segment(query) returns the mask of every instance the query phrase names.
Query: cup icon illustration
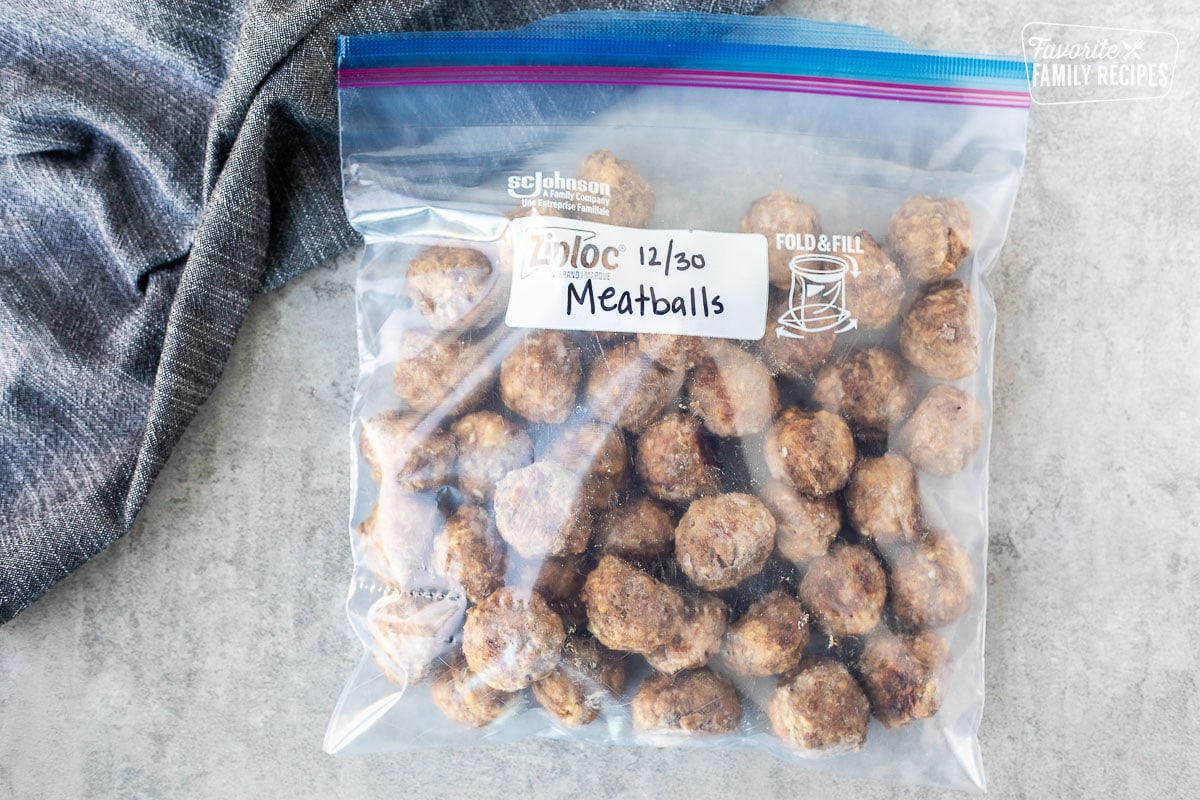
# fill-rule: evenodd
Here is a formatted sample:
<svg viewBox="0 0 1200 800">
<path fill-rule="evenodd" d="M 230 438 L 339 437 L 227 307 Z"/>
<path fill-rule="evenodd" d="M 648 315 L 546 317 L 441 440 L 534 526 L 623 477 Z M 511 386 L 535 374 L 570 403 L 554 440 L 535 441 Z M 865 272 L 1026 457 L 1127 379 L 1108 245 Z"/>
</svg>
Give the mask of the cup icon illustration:
<svg viewBox="0 0 1200 800">
<path fill-rule="evenodd" d="M 776 335 L 802 339 L 805 334 L 834 330 L 841 333 L 858 327 L 845 305 L 846 290 L 845 281 L 847 274 L 858 275 L 858 264 L 852 257 L 825 253 L 810 253 L 793 257 L 789 263 L 791 281 L 787 310 L 777 319 Z"/>
</svg>

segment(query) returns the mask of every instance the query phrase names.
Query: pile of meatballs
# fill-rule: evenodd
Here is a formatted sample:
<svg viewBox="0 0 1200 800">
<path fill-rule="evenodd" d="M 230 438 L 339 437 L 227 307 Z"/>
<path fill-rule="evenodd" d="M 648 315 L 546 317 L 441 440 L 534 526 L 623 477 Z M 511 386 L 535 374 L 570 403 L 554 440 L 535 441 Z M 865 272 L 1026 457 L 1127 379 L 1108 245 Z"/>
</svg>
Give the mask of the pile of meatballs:
<svg viewBox="0 0 1200 800">
<path fill-rule="evenodd" d="M 508 329 L 499 318 L 507 302 L 512 248 L 502 241 L 492 254 L 456 245 L 427 247 L 409 262 L 404 290 L 424 325 L 404 331 L 393 375 L 397 405 L 361 424 L 360 453 L 378 486 L 377 504 L 358 529 L 366 564 L 386 588 L 366 614 L 373 658 L 388 679 L 406 686 L 429 680 L 433 701 L 453 721 L 476 728 L 494 723 L 533 700 L 565 726 L 586 726 L 612 708 L 628 705 L 636 733 L 725 734 L 743 729 L 743 703 L 755 702 L 780 740 L 816 756 L 863 748 L 872 714 L 888 729 L 935 715 L 950 647 L 938 630 L 955 622 L 974 602 L 972 561 L 951 531 L 935 527 L 918 491 L 922 475 L 952 476 L 968 467 L 981 444 L 984 415 L 975 397 L 949 384 L 976 373 L 980 356 L 974 299 L 955 272 L 971 248 L 971 219 L 963 201 L 922 195 L 907 199 L 891 216 L 882 245 L 862 230 L 858 273 L 847 276 L 846 301 L 859 329 L 781 338 L 774 322 L 786 308 L 791 252 L 771 249 L 768 326 L 758 342 L 682 336 Z M 654 211 L 654 190 L 630 163 L 602 150 L 587 157 L 577 176 L 612 186 L 610 225 L 647 226 Z M 735 224 L 741 232 L 821 234 L 818 211 L 793 194 L 777 190 L 756 200 Z M 752 698 L 737 689 L 753 681 L 767 688 Z"/>
</svg>

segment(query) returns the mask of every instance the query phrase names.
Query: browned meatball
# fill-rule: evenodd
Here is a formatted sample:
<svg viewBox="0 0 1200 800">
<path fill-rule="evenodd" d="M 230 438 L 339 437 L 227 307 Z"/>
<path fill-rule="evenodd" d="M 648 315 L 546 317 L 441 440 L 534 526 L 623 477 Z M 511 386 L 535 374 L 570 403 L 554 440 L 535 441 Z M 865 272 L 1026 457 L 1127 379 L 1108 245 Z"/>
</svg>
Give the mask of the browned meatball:
<svg viewBox="0 0 1200 800">
<path fill-rule="evenodd" d="M 469 666 L 491 687 L 505 691 L 516 691 L 548 675 L 558 664 L 565 634 L 561 620 L 537 592 L 506 587 L 495 591 L 481 603 L 468 611 L 463 634 L 463 651 Z"/>
<path fill-rule="evenodd" d="M 507 473 L 530 464 L 533 459 L 533 443 L 528 434 L 518 425 L 491 411 L 481 411 L 464 416 L 450 426 L 457 443 L 458 457 L 456 470 L 458 487 L 469 497 L 477 501 L 484 501 L 492 497 L 497 482 Z"/>
<path fill-rule="evenodd" d="M 779 408 L 779 393 L 769 370 L 751 354 L 736 346 L 721 342 L 710 347 L 709 356 L 700 362 L 692 372 L 687 384 L 689 398 L 692 408 L 703 420 L 706 428 L 717 436 L 727 437 L 746 436 L 760 432 L 768 426 Z"/>
<path fill-rule="evenodd" d="M 758 345 L 765 363 L 772 372 L 797 381 L 802 381 L 811 377 L 814 370 L 826 360 L 834 349 L 838 334 L 833 330 L 805 333 L 801 335 L 782 326 L 781 318 L 788 310 L 788 295 L 774 292 L 770 301 L 765 331 Z"/>
<path fill-rule="evenodd" d="M 712 340 L 697 336 L 665 334 L 639 333 L 637 339 L 639 348 L 644 354 L 657 362 L 668 370 L 685 370 L 690 369 L 706 356 L 708 347 Z"/>
<path fill-rule="evenodd" d="M 972 237 L 970 212 L 964 202 L 956 198 L 946 198 L 918 195 L 908 199 L 894 212 L 888 224 L 887 235 L 887 247 L 906 277 L 916 282 L 930 282 L 944 279 L 952 275 L 970 250 Z"/>
<path fill-rule="evenodd" d="M 760 488 L 758 495 L 776 520 L 776 550 L 782 558 L 798 565 L 803 565 L 825 554 L 841 529 L 841 511 L 835 495 L 814 499 L 802 495 L 781 481 L 771 479 Z"/>
<path fill-rule="evenodd" d="M 678 397 L 686 375 L 682 370 L 669 371 L 644 356 L 635 342 L 622 342 L 606 348 L 593 361 L 588 372 L 585 392 L 587 401 L 594 417 L 602 421 L 617 424 L 630 433 L 638 433 L 654 420 Z"/>
<path fill-rule="evenodd" d="M 772 285 L 786 289 L 791 283 L 789 263 L 792 258 L 806 251 L 795 249 L 783 249 L 777 246 L 777 234 L 795 234 L 801 237 L 806 234 L 820 235 L 821 229 L 820 219 L 815 209 L 795 195 L 782 191 L 774 191 L 754 201 L 740 221 L 739 231 L 743 233 L 757 233 L 766 237 L 768 244 L 769 281 Z"/>
<path fill-rule="evenodd" d="M 866 231 L 861 230 L 856 233 L 863 252 L 854 257 L 858 267 L 857 271 L 851 270 L 846 276 L 846 306 L 852 318 L 856 320 L 859 329 L 871 331 L 885 328 L 897 318 L 905 292 L 905 285 L 900 271 L 887 254 Z"/>
<path fill-rule="evenodd" d="M 497 527 L 501 536 L 523 557 L 532 558 L 548 555 L 557 556 L 582 553 L 589 543 L 591 521 L 586 499 L 580 492 L 580 480 L 552 462 L 540 461 L 509 473 L 497 483 L 493 505 Z"/>
<path fill-rule="evenodd" d="M 498 289 L 499 283 L 497 274 L 487 256 L 478 250 L 456 247 L 434 246 L 422 251 L 410 261 L 405 287 L 406 292 L 423 316 L 430 327 L 436 330 L 463 330 L 483 327 L 493 320 L 503 307 L 507 298 Z"/>
<path fill-rule="evenodd" d="M 670 514 L 658 503 L 648 498 L 637 498 L 606 513 L 597 521 L 593 541 L 599 553 L 615 555 L 634 562 L 647 563 L 670 555 L 673 550 L 675 523 Z"/>
<path fill-rule="evenodd" d="M 615 556 L 605 555 L 588 576 L 583 588 L 582 597 L 586 605 L 590 632 L 604 645 L 613 649 L 641 653 L 651 652 L 675 640 L 681 629 L 685 611 L 684 601 L 677 592 L 649 575 Z"/>
<path fill-rule="evenodd" d="M 445 715 L 457 723 L 476 728 L 486 726 L 520 703 L 520 694 L 496 689 L 490 686 L 477 674 L 471 671 L 464 657 L 459 653 L 446 663 L 442 664 L 434 674 L 431 686 L 431 694 L 434 702 Z"/>
<path fill-rule="evenodd" d="M 686 599 L 686 611 L 680 632 L 675 640 L 661 648 L 645 655 L 647 662 L 655 669 L 662 673 L 671 674 L 684 670 L 704 667 L 719 650 L 728 624 L 729 608 L 715 595 L 703 593 Z"/>
<path fill-rule="evenodd" d="M 958 541 L 947 532 L 932 530 L 913 545 L 900 545 L 886 552 L 885 557 L 890 567 L 890 601 L 893 612 L 900 623 L 910 628 L 937 628 L 951 624 L 964 614 L 972 604 L 974 593 L 974 573 L 969 557 Z"/>
<path fill-rule="evenodd" d="M 776 589 L 752 604 L 746 611 L 727 631 L 722 651 L 727 666 L 734 673 L 747 676 L 763 676 L 779 674 L 797 668 L 809 639 L 808 615 L 801 603 L 781 589 Z"/>
<path fill-rule="evenodd" d="M 728 493 L 698 499 L 692 502 L 676 529 L 676 559 L 681 569 L 690 580 L 702 589 L 714 591 L 730 588 L 762 570 L 774 548 L 776 525 L 774 518 L 763 503 L 749 494 Z"/>
<path fill-rule="evenodd" d="M 820 751 L 825 756 L 861 749 L 865 742 L 870 720 L 870 705 L 866 696 L 845 666 L 835 661 L 820 660 L 809 663 L 796 673 L 783 677 L 772 695 L 767 710 L 773 731 L 788 744 L 808 751 Z"/>
<path fill-rule="evenodd" d="M 433 542 L 433 566 L 435 571 L 462 586 L 469 600 L 478 604 L 504 583 L 504 547 L 487 512 L 478 506 L 463 505 L 448 518 L 442 531 Z"/>
<path fill-rule="evenodd" d="M 668 414 L 646 430 L 638 440 L 635 458 L 635 467 L 647 490 L 654 497 L 669 502 L 685 502 L 702 495 L 716 493 L 720 487 L 720 473 L 713 460 L 712 450 L 702 434 L 700 421 L 693 416 L 681 414 Z"/>
<path fill-rule="evenodd" d="M 873 347 L 857 352 L 844 360 L 824 366 L 817 375 L 813 399 L 828 411 L 840 414 L 856 425 L 885 432 L 902 422 L 914 408 L 914 386 L 904 361 L 895 353 L 885 348 Z"/>
<path fill-rule="evenodd" d="M 558 424 L 564 422 L 574 409 L 578 388 L 582 378 L 582 357 L 578 346 L 564 332 L 552 330 L 540 330 L 531 333 L 521 340 L 503 360 L 500 367 L 500 391 L 502 400 L 509 409 L 533 422 Z"/>
<path fill-rule="evenodd" d="M 531 588 L 549 602 L 561 602 L 571 598 L 577 594 L 583 582 L 582 559 L 576 555 L 555 558 L 509 559 L 507 581 L 509 585 L 525 588 Z"/>
<path fill-rule="evenodd" d="M 546 455 L 547 460 L 558 462 L 570 472 L 582 476 L 581 490 L 594 510 L 601 510 L 612 506 L 629 481 L 629 454 L 624 435 L 619 428 L 599 423 L 586 423 L 562 433 L 550 446 Z"/>
<path fill-rule="evenodd" d="M 456 451 L 454 438 L 432 425 L 425 424 L 415 415 L 392 411 L 385 411 L 364 422 L 359 438 L 360 453 L 370 469 L 372 479 L 377 482 L 393 481 L 401 488 L 411 491 L 423 491 L 446 484 L 452 473 Z"/>
<path fill-rule="evenodd" d="M 951 386 L 937 385 L 932 388 L 920 403 L 907 423 L 901 428 L 897 437 L 897 447 L 906 454 L 916 467 L 931 474 L 946 476 L 964 469 L 981 445 L 983 436 L 983 412 L 978 402 L 969 394 Z"/>
<path fill-rule="evenodd" d="M 596 719 L 606 705 L 612 703 L 624 690 L 626 679 L 626 666 L 620 656 L 606 649 L 588 637 L 572 636 L 565 642 L 561 661 L 552 673 L 532 686 L 533 695 L 540 705 L 564 724 L 575 727 L 585 725 Z"/>
<path fill-rule="evenodd" d="M 868 637 L 859 660 L 859 671 L 874 714 L 886 728 L 896 728 L 918 719 L 928 718 L 936 714 L 942 703 L 940 673 L 949 651 L 946 641 L 932 631 L 927 630 L 911 635 L 897 635 L 882 629 Z"/>
<path fill-rule="evenodd" d="M 655 194 L 650 184 L 628 161 L 617 158 L 612 152 L 602 149 L 591 154 L 584 160 L 576 175 L 577 179 L 608 184 L 610 190 L 609 215 L 586 212 L 580 212 L 576 215 L 581 219 L 618 226 L 642 228 L 646 226 L 653 214 L 655 205 Z"/>
<path fill-rule="evenodd" d="M 636 732 L 676 732 L 704 734 L 732 733 L 738 729 L 742 716 L 742 705 L 736 690 L 730 682 L 706 669 L 681 672 L 670 676 L 657 673 L 648 676 L 642 683 L 632 702 L 633 727 Z"/>
<path fill-rule="evenodd" d="M 359 526 L 358 530 L 364 540 L 366 565 L 381 581 L 400 588 L 411 589 L 428 585 L 426 567 L 429 548 L 436 533 L 442 527 L 442 517 L 433 499 L 409 494 L 389 484 L 383 484 L 377 504 Z"/>
<path fill-rule="evenodd" d="M 402 337 L 393 374 L 394 391 L 412 409 L 419 412 L 430 412 L 444 405 L 449 415 L 470 411 L 479 406 L 493 386 L 496 370 L 486 362 L 487 346 L 482 342 L 468 342 L 450 334 L 441 334 L 421 329 L 409 329 Z"/>
<path fill-rule="evenodd" d="M 887 453 L 880 457 L 861 460 L 856 467 L 845 493 L 846 512 L 852 525 L 860 534 L 872 538 L 882 546 L 901 538 L 910 540 L 916 537 L 921 527 L 921 513 L 917 478 L 912 465 L 902 456 L 892 453 Z"/>
<path fill-rule="evenodd" d="M 959 280 L 950 280 L 933 286 L 917 299 L 904 318 L 901 326 L 900 350 L 909 363 L 929 376 L 945 380 L 957 380 L 973 374 L 979 368 L 980 358 L 975 301 L 966 286 Z"/>
<path fill-rule="evenodd" d="M 855 462 L 856 452 L 853 436 L 847 424 L 838 416 L 825 411 L 808 412 L 795 407 L 789 407 L 782 412 L 770 430 L 764 444 L 764 452 L 767 468 L 771 476 L 791 485 L 802 493 L 811 497 L 823 497 L 841 489 L 848 480 Z"/>
<path fill-rule="evenodd" d="M 799 597 L 804 606 L 810 610 L 819 626 L 830 636 L 859 635 L 872 630 L 880 621 L 887 595 L 886 576 L 877 558 L 865 546 L 836 543 L 828 554 L 811 562 L 799 588 Z"/>
<path fill-rule="evenodd" d="M 465 596 L 436 592 L 399 592 L 387 594 L 374 602 L 367 613 L 367 627 L 372 639 L 371 651 L 374 662 L 389 680 L 400 685 L 414 685 L 425 678 L 435 661 L 450 647 L 449 643 L 462 625 L 466 606 Z"/>
</svg>

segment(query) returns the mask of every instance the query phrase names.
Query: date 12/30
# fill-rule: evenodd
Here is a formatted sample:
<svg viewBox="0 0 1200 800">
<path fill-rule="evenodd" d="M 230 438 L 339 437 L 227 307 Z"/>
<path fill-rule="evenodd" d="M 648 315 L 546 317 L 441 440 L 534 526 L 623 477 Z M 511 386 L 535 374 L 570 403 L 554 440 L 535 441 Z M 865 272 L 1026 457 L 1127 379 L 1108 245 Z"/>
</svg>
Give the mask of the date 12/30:
<svg viewBox="0 0 1200 800">
<path fill-rule="evenodd" d="M 661 268 L 665 277 L 673 271 L 681 272 L 693 269 L 698 270 L 704 269 L 706 263 L 703 254 L 699 253 L 689 254 L 681 250 L 676 251 L 674 239 L 668 239 L 665 251 L 656 246 L 638 246 L 640 264 L 644 267 Z"/>
</svg>

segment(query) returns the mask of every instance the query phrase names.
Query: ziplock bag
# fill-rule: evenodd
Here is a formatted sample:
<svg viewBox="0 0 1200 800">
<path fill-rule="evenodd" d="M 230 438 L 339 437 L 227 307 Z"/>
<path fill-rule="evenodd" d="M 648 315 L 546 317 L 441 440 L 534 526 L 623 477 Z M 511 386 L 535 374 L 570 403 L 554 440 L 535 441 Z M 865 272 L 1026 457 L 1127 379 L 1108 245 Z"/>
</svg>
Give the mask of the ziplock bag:
<svg viewBox="0 0 1200 800">
<path fill-rule="evenodd" d="M 336 708 L 324 745 L 330 753 L 456 746 L 540 736 L 598 743 L 761 748 L 832 771 L 895 781 L 983 789 L 977 731 L 982 710 L 988 441 L 994 308 L 987 276 L 998 257 L 1023 164 L 1028 95 L 1023 61 L 917 50 L 872 29 L 794 19 L 586 12 L 553 17 L 516 31 L 343 37 L 338 72 L 346 214 L 366 240 L 357 280 L 360 374 L 353 411 L 352 581 L 347 614 L 366 651 Z"/>
</svg>

